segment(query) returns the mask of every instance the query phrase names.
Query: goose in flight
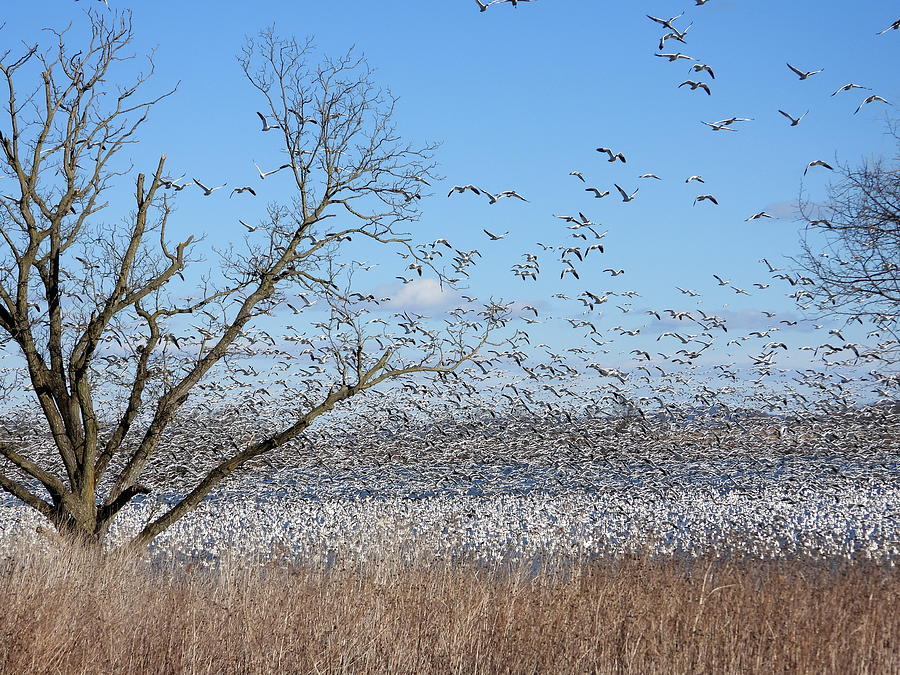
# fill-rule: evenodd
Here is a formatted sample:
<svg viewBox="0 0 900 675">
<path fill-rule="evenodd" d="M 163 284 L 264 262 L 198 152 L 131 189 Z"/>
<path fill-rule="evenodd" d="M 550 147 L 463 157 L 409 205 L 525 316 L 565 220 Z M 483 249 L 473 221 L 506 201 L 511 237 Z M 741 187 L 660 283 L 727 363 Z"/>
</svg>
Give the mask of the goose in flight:
<svg viewBox="0 0 900 675">
<path fill-rule="evenodd" d="M 623 202 L 629 202 L 633 200 L 638 192 L 639 188 L 629 195 L 617 184 L 613 184 L 618 191 L 622 197 Z"/>
<path fill-rule="evenodd" d="M 601 271 L 605 272 L 609 272 L 610 273 L 612 277 L 618 276 L 625 273 L 625 269 L 619 269 L 607 268 Z"/>
<path fill-rule="evenodd" d="M 676 21 L 678 19 L 685 13 L 683 12 L 671 18 L 666 20 L 655 17 L 648 15 L 646 15 L 648 19 L 661 25 L 665 28 L 671 31 L 677 31 L 672 22 Z"/>
<path fill-rule="evenodd" d="M 578 171 L 570 171 L 568 175 L 574 176 L 578 178 L 583 182 L 585 182 L 582 172 Z"/>
<path fill-rule="evenodd" d="M 655 56 L 660 57 L 667 58 L 670 62 L 674 62 L 680 59 L 690 60 L 695 61 L 694 58 L 678 52 L 679 53 L 656 53 Z"/>
<path fill-rule="evenodd" d="M 643 179 L 650 178 L 654 179 L 661 180 L 661 178 L 655 174 L 651 173 L 644 173 L 639 176 L 639 178 Z"/>
<path fill-rule="evenodd" d="M 685 183 L 689 183 L 693 181 L 696 181 L 702 183 L 706 183 L 700 175 L 693 175 L 684 180 Z"/>
<path fill-rule="evenodd" d="M 698 202 L 705 201 L 709 201 L 718 206 L 718 202 L 714 196 L 709 194 L 703 194 L 705 195 L 700 195 L 696 197 L 694 201 L 694 206 Z"/>
<path fill-rule="evenodd" d="M 690 86 L 691 90 L 694 91 L 699 88 L 704 90 L 708 95 L 712 95 L 709 86 L 705 82 L 690 80 L 686 80 L 677 86 L 680 88 L 686 85 Z"/>
<path fill-rule="evenodd" d="M 566 261 L 567 265 L 561 272 L 560 279 L 564 278 L 565 274 L 572 274 L 576 279 L 580 279 L 576 269 L 572 264 Z"/>
<path fill-rule="evenodd" d="M 747 218 L 746 218 L 744 222 L 749 222 L 757 219 L 764 218 L 774 218 L 773 216 L 763 211 L 761 211 Z"/>
<path fill-rule="evenodd" d="M 824 69 L 822 69 L 811 71 L 802 71 L 793 66 L 789 63 L 786 63 L 787 67 L 798 76 L 800 80 L 805 80 L 814 75 L 823 72 Z"/>
<path fill-rule="evenodd" d="M 614 154 L 613 150 L 605 147 L 598 147 L 595 151 L 602 153 L 607 153 L 609 157 L 608 162 L 615 162 L 617 159 L 624 163 L 627 161 L 623 153 L 619 152 Z"/>
<path fill-rule="evenodd" d="M 715 122 L 715 124 L 729 126 L 737 122 L 753 121 L 753 118 L 730 117 L 719 121 Z"/>
<path fill-rule="evenodd" d="M 870 88 L 854 83 L 848 83 L 839 88 L 832 93 L 831 96 L 835 96 L 839 93 L 853 89 L 859 88 L 860 89 L 868 89 Z"/>
<path fill-rule="evenodd" d="M 204 191 L 204 196 L 210 196 L 213 192 L 226 186 L 228 183 L 217 186 L 211 188 L 206 186 L 195 178 L 191 180 Z"/>
<path fill-rule="evenodd" d="M 829 170 L 833 170 L 833 167 L 824 161 L 822 160 L 816 160 L 809 162 L 804 170 L 803 175 L 806 176 L 808 169 L 812 167 L 819 166 L 823 167 Z"/>
<path fill-rule="evenodd" d="M 291 164 L 284 164 L 273 170 L 267 171 L 264 172 L 254 160 L 253 164 L 257 169 L 260 179 L 265 179 L 266 177 L 284 169 L 291 167 Z"/>
<path fill-rule="evenodd" d="M 799 117 L 795 118 L 788 113 L 784 111 L 779 109 L 778 112 L 790 120 L 792 127 L 797 126 L 804 117 L 808 114 L 809 110 L 804 113 Z"/>
<path fill-rule="evenodd" d="M 661 36 L 658 46 L 659 51 L 664 50 L 666 41 L 673 39 L 683 44 L 687 44 L 684 39 L 685 35 L 692 26 L 692 23 L 682 32 L 669 32 Z"/>
<path fill-rule="evenodd" d="M 282 127 L 278 124 L 269 125 L 266 116 L 261 113 L 257 111 L 256 114 L 261 120 L 262 128 L 261 130 L 264 132 L 275 129 L 279 129 Z"/>
<path fill-rule="evenodd" d="M 598 188 L 594 187 L 584 189 L 588 192 L 593 192 L 595 198 L 602 198 L 610 194 L 610 190 L 602 191 Z"/>
<path fill-rule="evenodd" d="M 713 80 L 715 76 L 714 72 L 710 66 L 706 64 L 696 63 L 691 66 L 690 72 L 707 72 Z"/>
<path fill-rule="evenodd" d="M 239 219 L 238 222 L 248 230 L 248 232 L 252 232 L 263 229 L 263 228 L 264 227 L 260 226 L 253 227 L 249 225 L 242 220 Z"/>
<path fill-rule="evenodd" d="M 470 184 L 466 185 L 455 185 L 449 190 L 447 197 L 451 196 L 455 192 L 461 194 L 467 191 L 472 191 L 474 194 L 479 195 L 481 194 L 481 190 L 473 185 Z"/>
<path fill-rule="evenodd" d="M 738 130 L 730 128 L 728 124 L 717 122 L 709 122 L 701 121 L 701 123 L 709 127 L 714 131 L 719 131 L 724 130 L 734 132 Z"/>
<path fill-rule="evenodd" d="M 489 197 L 489 204 L 494 204 L 502 198 L 516 198 L 527 203 L 528 200 L 523 197 L 514 190 L 506 190 L 494 195 L 483 190 L 481 191 Z"/>
<path fill-rule="evenodd" d="M 859 112 L 863 106 L 876 101 L 879 101 L 889 105 L 893 105 L 890 102 L 880 96 L 872 95 L 865 98 L 860 104 L 857 108 L 854 113 L 855 114 Z"/>
<path fill-rule="evenodd" d="M 900 30 L 900 18 L 886 28 L 878 33 L 879 36 L 884 34 L 891 30 Z"/>
<path fill-rule="evenodd" d="M 490 232 L 483 228 L 483 232 L 493 241 L 501 240 L 510 233 L 508 231 L 501 234 L 495 234 Z"/>
<path fill-rule="evenodd" d="M 313 117 L 305 117 L 302 113 L 297 110 L 293 108 L 288 108 L 288 112 L 293 113 L 298 119 L 301 125 L 308 123 L 317 124 L 319 123 L 317 119 Z"/>
<path fill-rule="evenodd" d="M 243 186 L 241 187 L 237 187 L 233 188 L 229 197 L 230 199 L 236 193 L 240 194 L 246 191 L 250 193 L 251 195 L 256 196 L 257 194 L 251 186 Z"/>
</svg>

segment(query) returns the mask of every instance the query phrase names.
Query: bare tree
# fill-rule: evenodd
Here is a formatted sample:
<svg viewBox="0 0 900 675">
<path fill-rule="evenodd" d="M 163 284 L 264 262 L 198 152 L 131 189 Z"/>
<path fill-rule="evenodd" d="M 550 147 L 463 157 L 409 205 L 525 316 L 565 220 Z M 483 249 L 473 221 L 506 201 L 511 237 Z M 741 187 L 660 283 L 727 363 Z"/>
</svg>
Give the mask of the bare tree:
<svg viewBox="0 0 900 675">
<path fill-rule="evenodd" d="M 808 276 L 807 295 L 824 315 L 843 315 L 850 321 L 869 320 L 885 333 L 896 337 L 896 329 L 900 313 L 900 169 L 895 161 L 874 160 L 856 167 L 838 166 L 839 180 L 830 185 L 826 202 L 820 206 L 801 202 L 801 212 L 806 222 L 801 241 L 802 255 L 796 260 Z"/>
<path fill-rule="evenodd" d="M 476 355 L 493 329 L 505 323 L 505 307 L 490 303 L 479 314 L 448 322 L 439 330 L 401 314 L 394 320 L 405 332 L 376 331 L 361 319 L 377 299 L 356 280 L 361 264 L 346 253 L 352 241 L 395 250 L 409 270 L 428 271 L 438 283 L 450 284 L 431 248 L 416 245 L 402 227 L 418 219 L 417 203 L 432 171 L 431 147 L 415 148 L 399 140 L 392 122 L 394 99 L 374 86 L 365 61 L 352 55 L 315 61 L 313 46 L 279 38 L 269 29 L 247 44 L 238 62 L 265 102 L 266 141 L 277 136 L 284 158 L 281 170 L 292 177 L 292 195 L 268 206 L 268 217 L 245 233 L 244 246 L 218 252 L 222 262 L 189 287 L 184 271 L 197 268 L 196 236 L 172 243 L 166 232 L 182 182 L 167 174 L 165 153 L 151 173 L 137 173 L 131 214 L 118 225 L 101 221 L 109 189 L 131 172 L 120 158 L 155 105 L 175 92 L 140 98 L 153 66 L 114 92 L 111 88 L 132 39 L 131 17 L 103 18 L 91 14 L 88 43 L 74 48 L 71 29 L 51 32 L 53 44 L 2 54 L 0 69 L 7 91 L 0 130 L 3 188 L 0 203 L 0 348 L 18 355 L 52 440 L 52 457 L 0 436 L 0 487 L 47 517 L 59 531 L 91 545 L 101 543 L 114 516 L 137 495 L 150 492 L 145 480 L 163 439 L 191 395 L 238 371 L 247 387 L 254 370 L 234 364 L 259 353 L 268 315 L 289 304 L 296 313 L 313 304 L 327 308 L 312 337 L 298 330 L 297 342 L 315 354 L 317 370 L 288 387 L 296 412 L 279 427 L 219 450 L 212 463 L 200 464 L 193 448 L 184 447 L 178 460 L 196 473 L 192 488 L 139 531 L 132 544 L 142 546 L 198 505 L 210 491 L 254 460 L 297 440 L 315 419 L 347 400 L 391 378 L 447 375 Z"/>
</svg>

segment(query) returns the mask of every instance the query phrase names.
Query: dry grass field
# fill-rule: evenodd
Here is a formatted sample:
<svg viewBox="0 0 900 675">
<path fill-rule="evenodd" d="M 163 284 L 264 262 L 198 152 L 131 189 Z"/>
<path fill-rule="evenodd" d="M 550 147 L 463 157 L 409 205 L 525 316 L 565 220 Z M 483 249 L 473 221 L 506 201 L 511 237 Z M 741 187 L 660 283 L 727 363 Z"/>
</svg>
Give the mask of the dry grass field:
<svg viewBox="0 0 900 675">
<path fill-rule="evenodd" d="M 378 672 L 403 673 L 511 672 L 690 673 L 900 673 L 900 575 L 895 569 L 858 564 L 828 569 L 820 563 L 743 561 L 664 562 L 635 558 L 585 563 L 557 573 L 498 572 L 463 564 L 451 568 L 427 564 L 401 569 L 389 564 L 360 568 L 309 569 L 285 564 L 224 568 L 212 573 L 199 567 L 152 571 L 139 560 L 108 560 L 98 565 L 73 550 L 15 554 L 0 565 L 0 673 L 265 673 Z"/>
</svg>

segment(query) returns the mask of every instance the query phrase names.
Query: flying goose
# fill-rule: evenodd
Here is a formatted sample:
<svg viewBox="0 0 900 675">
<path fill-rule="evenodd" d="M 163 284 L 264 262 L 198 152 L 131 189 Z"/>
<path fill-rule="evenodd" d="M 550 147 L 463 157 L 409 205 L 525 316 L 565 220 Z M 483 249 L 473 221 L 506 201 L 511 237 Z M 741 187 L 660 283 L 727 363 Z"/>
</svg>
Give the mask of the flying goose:
<svg viewBox="0 0 900 675">
<path fill-rule="evenodd" d="M 864 89 L 868 89 L 870 88 L 854 83 L 849 83 L 842 86 L 836 90 L 830 96 L 834 96 L 839 93 L 853 89 L 857 88 Z"/>
<path fill-rule="evenodd" d="M 691 66 L 690 72 L 707 72 L 713 80 L 715 76 L 714 72 L 710 66 L 706 64 L 696 63 Z"/>
<path fill-rule="evenodd" d="M 718 202 L 714 196 L 709 194 L 703 194 L 705 195 L 700 195 L 696 197 L 694 201 L 694 206 L 697 202 L 704 201 L 709 201 L 718 206 Z"/>
<path fill-rule="evenodd" d="M 691 90 L 694 91 L 699 88 L 704 90 L 708 95 L 712 95 L 710 89 L 707 83 L 699 81 L 690 80 L 686 80 L 677 86 L 680 88 L 686 85 L 690 86 Z"/>
<path fill-rule="evenodd" d="M 891 30 L 896 30 L 900 29 L 900 18 L 886 28 L 878 33 L 879 36 L 884 34 Z"/>
<path fill-rule="evenodd" d="M 761 211 L 747 218 L 746 218 L 744 222 L 747 222 L 762 218 L 775 218 L 763 211 Z"/>
<path fill-rule="evenodd" d="M 788 113 L 784 111 L 779 109 L 778 112 L 790 120 L 792 127 L 797 126 L 804 117 L 808 114 L 809 110 L 804 113 L 799 117 L 795 118 Z"/>
<path fill-rule="evenodd" d="M 262 131 L 264 132 L 275 129 L 279 129 L 282 127 L 278 124 L 269 125 L 266 116 L 261 113 L 257 111 L 256 114 L 260 119 L 262 124 Z"/>
<path fill-rule="evenodd" d="M 655 56 L 660 57 L 667 58 L 670 62 L 674 62 L 680 59 L 690 60 L 694 61 L 694 58 L 678 52 L 679 53 L 656 53 Z"/>
<path fill-rule="evenodd" d="M 601 198 L 606 196 L 610 194 L 610 190 L 602 191 L 598 188 L 594 187 L 584 189 L 588 192 L 593 192 L 595 198 Z"/>
<path fill-rule="evenodd" d="M 629 195 L 617 184 L 614 184 L 615 187 L 621 195 L 624 202 L 629 202 L 633 200 L 638 192 L 639 188 Z"/>
<path fill-rule="evenodd" d="M 284 169 L 291 167 L 291 164 L 284 164 L 273 170 L 267 171 L 264 172 L 254 160 L 253 164 L 257 168 L 259 175 L 260 179 L 265 179 L 266 177 Z"/>
<path fill-rule="evenodd" d="M 858 113 L 863 106 L 872 102 L 879 101 L 887 104 L 892 105 L 888 100 L 876 95 L 872 95 L 865 98 L 860 104 L 855 111 L 854 114 Z"/>
<path fill-rule="evenodd" d="M 228 183 L 222 185 L 210 188 L 199 182 L 196 178 L 192 179 L 195 184 L 203 190 L 205 196 L 209 196 L 215 191 L 224 187 Z"/>
<path fill-rule="evenodd" d="M 797 74 L 800 80 L 805 80 L 814 75 L 823 72 L 824 69 L 809 71 L 804 72 L 796 68 L 789 63 L 786 63 L 787 67 L 796 74 Z"/>
<path fill-rule="evenodd" d="M 597 147 L 596 152 L 607 153 L 609 157 L 608 162 L 615 162 L 617 159 L 624 163 L 627 161 L 623 153 L 619 152 L 615 153 L 611 149 L 604 147 Z"/>
<path fill-rule="evenodd" d="M 671 18 L 666 20 L 655 17 L 648 15 L 646 15 L 648 19 L 657 23 L 661 25 L 665 28 L 672 31 L 678 30 L 671 24 L 682 16 L 683 16 L 684 12 L 683 12 Z"/>
<path fill-rule="evenodd" d="M 820 166 L 825 168 L 829 170 L 833 170 L 833 167 L 829 165 L 829 164 L 822 160 L 815 160 L 810 162 L 809 162 L 804 170 L 803 175 L 805 176 L 809 168 L 816 166 Z"/>
</svg>

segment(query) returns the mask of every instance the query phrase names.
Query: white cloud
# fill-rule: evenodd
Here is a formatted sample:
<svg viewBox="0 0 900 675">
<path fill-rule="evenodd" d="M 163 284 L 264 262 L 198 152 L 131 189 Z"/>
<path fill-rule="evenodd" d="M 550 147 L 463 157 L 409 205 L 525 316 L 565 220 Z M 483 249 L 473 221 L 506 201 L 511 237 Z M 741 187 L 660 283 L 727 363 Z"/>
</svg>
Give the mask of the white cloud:
<svg viewBox="0 0 900 675">
<path fill-rule="evenodd" d="M 392 297 L 390 304 L 392 308 L 399 309 L 417 310 L 441 308 L 450 304 L 458 299 L 458 294 L 450 289 L 442 287 L 435 278 L 418 278 L 402 286 Z"/>
</svg>

